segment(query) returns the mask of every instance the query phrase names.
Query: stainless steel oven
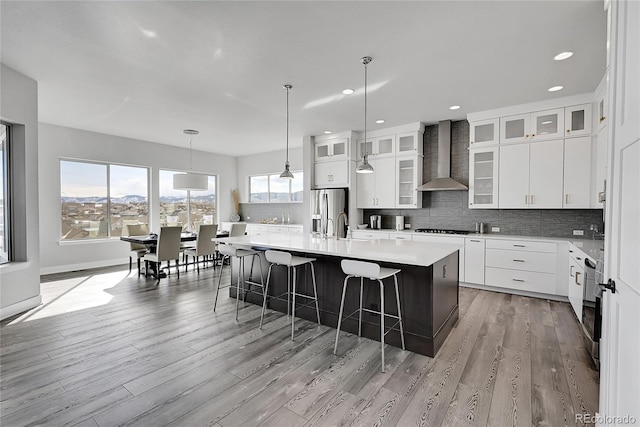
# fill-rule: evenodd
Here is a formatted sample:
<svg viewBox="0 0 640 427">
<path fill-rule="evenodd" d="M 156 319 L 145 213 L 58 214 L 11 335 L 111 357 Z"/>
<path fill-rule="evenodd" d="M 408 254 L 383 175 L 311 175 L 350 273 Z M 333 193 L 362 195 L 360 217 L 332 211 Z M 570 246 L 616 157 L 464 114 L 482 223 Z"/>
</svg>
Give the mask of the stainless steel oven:
<svg viewBox="0 0 640 427">
<path fill-rule="evenodd" d="M 585 257 L 583 292 L 582 324 L 584 333 L 583 338 L 585 345 L 591 356 L 597 368 L 599 368 L 599 342 L 601 334 L 602 313 L 601 300 L 601 289 L 598 285 L 602 280 L 597 276 L 602 274 L 602 266 L 604 258 L 604 252 L 600 251 L 598 262 L 594 263 L 589 259 Z"/>
</svg>

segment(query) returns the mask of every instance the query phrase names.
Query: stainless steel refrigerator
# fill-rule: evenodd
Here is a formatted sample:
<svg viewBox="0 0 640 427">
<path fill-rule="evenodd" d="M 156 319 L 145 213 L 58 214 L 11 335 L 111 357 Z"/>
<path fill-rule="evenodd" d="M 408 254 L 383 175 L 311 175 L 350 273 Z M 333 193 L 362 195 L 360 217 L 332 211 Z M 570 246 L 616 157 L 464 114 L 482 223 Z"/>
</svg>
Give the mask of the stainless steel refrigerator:
<svg viewBox="0 0 640 427">
<path fill-rule="evenodd" d="M 331 236 L 335 233 L 337 237 L 346 237 L 347 223 L 346 218 L 342 221 L 338 221 L 338 215 L 342 212 L 348 215 L 347 208 L 347 189 L 325 189 L 321 190 L 311 190 L 311 216 L 312 220 L 311 229 L 314 234 L 318 233 Z M 337 220 L 340 224 L 337 230 L 338 225 Z"/>
</svg>

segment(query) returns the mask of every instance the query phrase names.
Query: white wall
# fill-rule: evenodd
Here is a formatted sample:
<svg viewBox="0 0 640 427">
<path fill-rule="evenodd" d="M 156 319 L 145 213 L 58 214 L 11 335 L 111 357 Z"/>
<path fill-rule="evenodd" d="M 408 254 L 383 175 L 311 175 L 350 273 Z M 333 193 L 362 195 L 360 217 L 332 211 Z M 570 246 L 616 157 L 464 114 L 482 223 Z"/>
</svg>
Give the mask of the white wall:
<svg viewBox="0 0 640 427">
<path fill-rule="evenodd" d="M 16 262 L 0 265 L 0 320 L 36 306 L 41 303 L 39 274 L 38 205 L 38 125 L 37 82 L 0 63 L 0 117 L 2 121 L 13 125 L 12 130 L 13 165 L 12 178 L 13 193 L 11 198 L 14 214 L 12 220 L 14 231 Z"/>
<path fill-rule="evenodd" d="M 41 123 L 39 143 L 40 217 L 40 245 L 41 261 L 40 270 L 41 274 L 119 264 L 128 262 L 128 245 L 116 238 L 87 242 L 60 242 L 60 219 L 61 215 L 59 162 L 61 158 L 86 160 L 140 166 L 151 167 L 150 194 L 150 228 L 157 231 L 159 227 L 159 187 L 158 169 L 181 170 L 189 170 L 189 149 L 182 148 Z M 218 176 L 218 221 L 227 220 L 233 211 L 230 195 L 230 190 L 237 187 L 237 159 L 233 157 L 194 151 L 193 156 L 193 171 Z"/>
<path fill-rule="evenodd" d="M 248 176 L 253 175 L 275 173 L 280 174 L 284 169 L 286 157 L 286 149 L 252 155 L 242 156 L 237 158 L 237 183 L 240 196 L 240 200 L 243 204 L 248 202 Z M 289 159 L 291 171 L 302 170 L 306 170 L 303 164 L 303 147 L 289 148 Z"/>
</svg>

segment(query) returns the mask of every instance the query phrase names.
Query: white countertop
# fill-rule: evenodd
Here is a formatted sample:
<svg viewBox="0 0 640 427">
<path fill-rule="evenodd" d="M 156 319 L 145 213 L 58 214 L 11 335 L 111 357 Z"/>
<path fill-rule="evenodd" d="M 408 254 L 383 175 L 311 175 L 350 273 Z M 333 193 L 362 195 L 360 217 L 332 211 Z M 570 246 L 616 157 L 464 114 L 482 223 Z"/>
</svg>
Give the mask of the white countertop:
<svg viewBox="0 0 640 427">
<path fill-rule="evenodd" d="M 416 242 L 405 240 L 391 240 L 325 239 L 308 235 L 271 233 L 260 235 L 247 235 L 238 237 L 220 238 L 214 240 L 218 242 L 224 242 L 241 246 L 262 247 L 280 250 L 287 250 L 304 253 L 334 256 L 367 260 L 379 262 L 388 262 L 420 266 L 429 266 L 462 248 L 462 245 Z"/>
<path fill-rule="evenodd" d="M 582 252 L 585 256 L 590 258 L 595 262 L 598 257 L 599 251 L 604 249 L 604 240 L 578 239 L 538 236 L 513 235 L 509 235 L 490 233 L 478 234 L 480 233 L 457 234 L 423 233 L 412 230 L 404 230 L 398 231 L 394 229 L 367 229 L 357 230 L 362 231 L 386 233 L 403 233 L 411 235 L 430 236 L 458 238 L 464 238 L 466 237 L 490 239 L 529 241 L 543 241 L 568 243 Z"/>
</svg>

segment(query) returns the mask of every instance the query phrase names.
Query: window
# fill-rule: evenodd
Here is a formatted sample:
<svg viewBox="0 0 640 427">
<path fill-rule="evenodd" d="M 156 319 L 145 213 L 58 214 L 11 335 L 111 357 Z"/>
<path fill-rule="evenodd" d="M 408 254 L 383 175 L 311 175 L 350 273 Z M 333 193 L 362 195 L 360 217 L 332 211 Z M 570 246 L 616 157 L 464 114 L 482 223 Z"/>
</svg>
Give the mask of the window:
<svg viewBox="0 0 640 427">
<path fill-rule="evenodd" d="M 121 235 L 124 224 L 148 223 L 148 168 L 75 161 L 60 160 L 61 201 L 61 240 L 71 240 L 116 237 Z"/>
<path fill-rule="evenodd" d="M 181 226 L 185 229 L 196 231 L 200 224 L 213 224 L 216 220 L 216 208 L 217 204 L 216 189 L 216 176 L 208 176 L 208 190 L 200 191 L 173 190 L 173 176 L 177 171 L 159 170 L 160 188 L 160 226 Z"/>
<path fill-rule="evenodd" d="M 0 212 L 0 264 L 5 263 L 11 260 L 10 251 L 10 244 L 11 232 L 9 211 L 9 190 L 10 186 L 9 177 L 9 157 L 8 153 L 9 135 L 9 127 L 4 124 L 0 124 Z"/>
<path fill-rule="evenodd" d="M 279 177 L 279 174 L 249 176 L 249 202 L 254 203 L 262 203 L 267 202 L 276 203 L 303 202 L 303 171 L 293 171 L 294 179 L 284 179 Z"/>
</svg>

